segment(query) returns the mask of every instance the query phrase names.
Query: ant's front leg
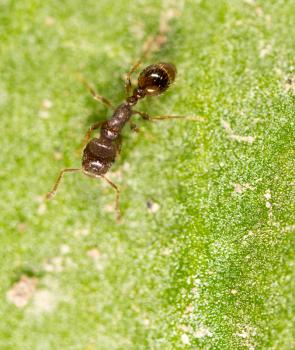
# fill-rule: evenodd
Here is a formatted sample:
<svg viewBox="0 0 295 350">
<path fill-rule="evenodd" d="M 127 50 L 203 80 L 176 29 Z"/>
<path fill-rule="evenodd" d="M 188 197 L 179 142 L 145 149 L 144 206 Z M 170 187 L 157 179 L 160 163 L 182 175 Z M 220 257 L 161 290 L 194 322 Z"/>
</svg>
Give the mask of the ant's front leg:
<svg viewBox="0 0 295 350">
<path fill-rule="evenodd" d="M 125 85 L 125 90 L 127 98 L 131 93 L 132 89 L 131 77 L 132 75 L 141 64 L 141 60 L 139 60 L 130 70 L 127 74 L 126 76 Z"/>
<path fill-rule="evenodd" d="M 177 11 L 172 9 L 164 12 L 160 19 L 159 27 L 158 31 L 156 35 L 148 38 L 143 46 L 143 52 L 137 62 L 135 63 L 127 74 L 125 84 L 126 95 L 129 96 L 132 88 L 131 80 L 131 76 L 142 63 L 149 55 L 151 53 L 160 50 L 162 46 L 166 43 L 167 39 L 168 32 L 170 31 L 170 27 L 169 23 L 173 18 L 173 17 L 177 16 Z"/>
<path fill-rule="evenodd" d="M 142 63 L 143 61 L 149 54 L 152 50 L 155 45 L 158 36 L 154 37 L 152 37 L 148 38 L 148 39 L 144 45 L 144 49 L 142 54 L 138 61 L 135 63 L 127 74 L 126 76 L 125 85 L 126 96 L 128 97 L 131 93 L 132 89 L 131 77 L 133 73 L 137 70 Z"/>
<path fill-rule="evenodd" d="M 153 116 L 153 117 L 144 112 L 142 112 L 134 110 L 132 113 L 133 114 L 137 114 L 141 116 L 144 120 L 152 121 L 156 121 L 174 119 L 182 119 L 196 121 L 205 121 L 205 119 L 201 116 L 175 116 L 171 115 L 159 116 Z"/>
<path fill-rule="evenodd" d="M 160 27 L 158 33 L 153 37 L 149 37 L 145 43 L 144 42 L 143 52 L 141 56 L 138 60 L 132 67 L 128 73 L 127 72 L 125 83 L 125 87 L 126 95 L 129 96 L 131 92 L 132 88 L 131 80 L 131 76 L 148 56 L 151 52 L 159 50 L 166 40 L 165 37 L 167 33 L 167 28 L 168 30 L 167 24 L 162 23 L 162 26 L 160 23 Z M 169 21 L 168 17 L 167 20 Z"/>
</svg>

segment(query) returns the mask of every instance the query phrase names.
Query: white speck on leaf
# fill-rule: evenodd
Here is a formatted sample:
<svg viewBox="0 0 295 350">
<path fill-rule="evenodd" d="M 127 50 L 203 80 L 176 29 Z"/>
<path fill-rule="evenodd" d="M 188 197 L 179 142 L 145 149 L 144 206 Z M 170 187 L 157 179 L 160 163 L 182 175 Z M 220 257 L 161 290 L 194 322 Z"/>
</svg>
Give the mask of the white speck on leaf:
<svg viewBox="0 0 295 350">
<path fill-rule="evenodd" d="M 151 213 L 155 213 L 160 209 L 160 205 L 158 203 L 151 201 L 153 200 L 148 200 L 147 203 L 148 211 Z"/>
<path fill-rule="evenodd" d="M 243 184 L 238 184 L 238 183 L 234 185 L 234 193 L 240 194 L 246 191 L 247 189 L 254 190 L 254 188 L 251 184 L 247 183 Z"/>
<path fill-rule="evenodd" d="M 63 257 L 58 256 L 51 259 L 48 259 L 44 264 L 44 270 L 48 272 L 62 272 L 64 269 L 63 262 L 64 264 Z"/>
<path fill-rule="evenodd" d="M 272 45 L 270 44 L 269 44 L 265 46 L 260 50 L 260 58 L 263 58 L 271 53 L 272 49 Z"/>
<path fill-rule="evenodd" d="M 265 205 L 268 210 L 269 208 L 268 216 L 270 220 L 273 218 L 272 203 L 270 201 L 271 197 L 272 198 L 271 194 L 270 189 L 267 189 L 265 193 L 264 192 L 264 197 L 266 200 Z"/>
<path fill-rule="evenodd" d="M 39 208 L 38 206 L 38 211 L 37 211 L 40 216 L 45 214 L 47 208 L 45 203 L 40 203 Z"/>
<path fill-rule="evenodd" d="M 253 136 L 243 136 L 235 134 L 232 129 L 230 125 L 227 121 L 223 120 L 221 120 L 221 124 L 228 134 L 230 138 L 239 142 L 244 142 L 252 144 L 255 140 L 256 138 Z"/>
<path fill-rule="evenodd" d="M 147 327 L 148 326 L 150 325 L 150 320 L 148 319 L 143 319 L 143 325 Z"/>
<path fill-rule="evenodd" d="M 238 336 L 245 339 L 246 338 L 249 336 L 247 332 L 244 331 L 240 333 L 237 333 L 237 337 Z"/>
<path fill-rule="evenodd" d="M 82 229 L 78 229 L 74 232 L 74 236 L 79 237 L 84 237 L 89 235 L 89 229 L 87 228 L 80 228 Z"/>
<path fill-rule="evenodd" d="M 209 330 L 209 329 L 203 326 L 201 327 L 194 332 L 193 335 L 196 338 L 203 338 L 207 336 L 210 337 L 214 336 L 213 335 Z"/>
<path fill-rule="evenodd" d="M 34 277 L 22 276 L 18 282 L 13 285 L 11 289 L 7 292 L 7 299 L 12 303 L 18 308 L 22 308 L 26 306 L 33 295 L 36 289 L 37 284 L 38 280 Z"/>
<path fill-rule="evenodd" d="M 64 244 L 62 246 L 61 244 L 60 250 L 61 254 L 62 254 L 64 255 L 69 253 L 70 251 L 70 247 L 68 245 Z"/>
<path fill-rule="evenodd" d="M 50 100 L 46 99 L 44 101 L 43 99 L 42 106 L 42 107 L 46 109 L 50 109 L 53 105 L 53 104 Z"/>
<path fill-rule="evenodd" d="M 267 200 L 271 199 L 271 194 L 269 189 L 265 192 L 264 196 Z"/>
<path fill-rule="evenodd" d="M 182 334 L 181 339 L 182 343 L 186 345 L 190 344 L 190 340 L 187 334 L 183 333 L 185 334 Z"/>
<path fill-rule="evenodd" d="M 46 110 L 40 110 L 39 113 L 38 112 L 40 118 L 44 119 L 48 119 L 49 115 L 49 112 Z"/>
<path fill-rule="evenodd" d="M 87 251 L 87 255 L 95 261 L 96 261 L 100 258 L 101 254 L 99 250 L 96 248 L 92 248 L 94 249 L 91 249 Z"/>
<path fill-rule="evenodd" d="M 49 291 L 44 289 L 45 290 L 40 290 L 36 292 L 33 298 L 33 306 L 36 312 L 39 313 L 47 313 L 51 312 L 55 309 L 56 303 L 56 299 L 53 293 Z"/>
<path fill-rule="evenodd" d="M 55 19 L 53 17 L 49 16 L 48 15 L 45 19 L 45 21 L 44 21 L 46 26 L 50 27 L 54 25 L 55 23 Z"/>
</svg>

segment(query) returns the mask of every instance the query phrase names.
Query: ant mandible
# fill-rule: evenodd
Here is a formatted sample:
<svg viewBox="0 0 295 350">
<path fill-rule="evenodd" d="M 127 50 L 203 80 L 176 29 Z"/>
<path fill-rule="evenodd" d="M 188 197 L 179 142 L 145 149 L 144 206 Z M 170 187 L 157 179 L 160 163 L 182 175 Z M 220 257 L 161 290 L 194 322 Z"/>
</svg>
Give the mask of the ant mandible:
<svg viewBox="0 0 295 350">
<path fill-rule="evenodd" d="M 163 93 L 174 82 L 176 74 L 176 69 L 173 64 L 164 62 L 150 65 L 143 69 L 138 78 L 138 85 L 133 91 L 132 95 L 130 95 L 131 86 L 131 76 L 141 63 L 140 59 L 132 68 L 127 75 L 125 87 L 128 96 L 125 101 L 116 108 L 112 116 L 109 120 L 98 122 L 91 125 L 86 134 L 84 139 L 83 146 L 87 146 L 83 149 L 82 164 L 82 168 L 68 168 L 61 170 L 57 179 L 52 189 L 45 197 L 50 200 L 56 193 L 64 173 L 81 171 L 88 176 L 102 178 L 116 190 L 116 212 L 118 221 L 120 218 L 120 211 L 119 204 L 120 192 L 118 187 L 109 179 L 105 175 L 108 171 L 115 160 L 121 149 L 121 132 L 126 123 L 130 121 L 131 117 L 136 114 L 140 115 L 145 120 L 150 121 L 183 118 L 188 118 L 184 116 L 162 116 L 152 117 L 145 113 L 133 109 L 137 102 L 147 96 L 157 96 Z M 80 77 L 94 98 L 109 107 L 113 107 L 110 101 L 93 90 L 84 79 Z M 99 138 L 94 138 L 90 140 L 92 132 L 100 127 L 100 134 Z M 131 127 L 136 130 L 133 123 Z M 144 55 L 148 54 L 145 51 Z"/>
</svg>

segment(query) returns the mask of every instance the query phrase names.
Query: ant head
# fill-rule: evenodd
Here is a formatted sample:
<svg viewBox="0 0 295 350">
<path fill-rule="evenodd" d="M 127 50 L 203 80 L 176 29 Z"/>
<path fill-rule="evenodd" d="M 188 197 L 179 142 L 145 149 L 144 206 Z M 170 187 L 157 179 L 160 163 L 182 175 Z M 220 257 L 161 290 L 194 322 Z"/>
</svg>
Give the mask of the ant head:
<svg viewBox="0 0 295 350">
<path fill-rule="evenodd" d="M 154 96 L 159 95 L 165 91 L 175 79 L 176 73 L 176 69 L 174 65 L 170 63 L 159 63 L 150 65 L 143 70 L 140 74 L 138 80 L 138 87 L 145 91 L 146 96 Z"/>
</svg>

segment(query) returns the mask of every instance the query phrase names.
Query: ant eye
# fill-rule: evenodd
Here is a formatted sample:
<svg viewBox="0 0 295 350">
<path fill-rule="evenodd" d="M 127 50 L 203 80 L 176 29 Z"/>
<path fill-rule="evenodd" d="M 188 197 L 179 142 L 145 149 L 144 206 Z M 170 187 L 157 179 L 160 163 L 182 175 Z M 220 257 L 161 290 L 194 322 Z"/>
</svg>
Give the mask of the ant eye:
<svg viewBox="0 0 295 350">
<path fill-rule="evenodd" d="M 154 64 L 147 67 L 140 73 L 138 80 L 138 87 L 146 92 L 146 95 L 155 96 L 160 94 L 164 92 L 170 85 L 174 81 L 176 73 L 176 69 L 174 65 L 170 63 L 160 63 L 158 64 Z"/>
</svg>

